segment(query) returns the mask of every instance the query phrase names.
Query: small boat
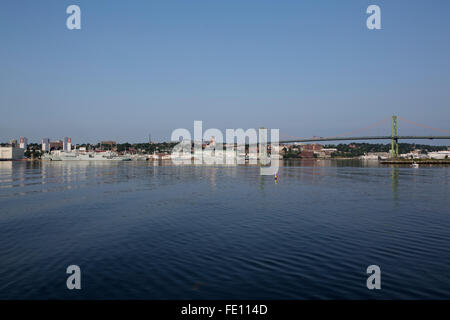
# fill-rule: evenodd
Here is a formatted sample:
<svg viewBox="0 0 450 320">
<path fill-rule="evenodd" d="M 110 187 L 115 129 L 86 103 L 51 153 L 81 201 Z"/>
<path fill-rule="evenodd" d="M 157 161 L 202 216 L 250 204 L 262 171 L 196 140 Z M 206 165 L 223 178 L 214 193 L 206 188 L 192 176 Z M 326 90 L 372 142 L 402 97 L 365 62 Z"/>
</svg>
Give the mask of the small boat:
<svg viewBox="0 0 450 320">
<path fill-rule="evenodd" d="M 411 164 L 411 168 L 419 168 L 419 164 L 414 162 L 414 163 Z"/>
</svg>

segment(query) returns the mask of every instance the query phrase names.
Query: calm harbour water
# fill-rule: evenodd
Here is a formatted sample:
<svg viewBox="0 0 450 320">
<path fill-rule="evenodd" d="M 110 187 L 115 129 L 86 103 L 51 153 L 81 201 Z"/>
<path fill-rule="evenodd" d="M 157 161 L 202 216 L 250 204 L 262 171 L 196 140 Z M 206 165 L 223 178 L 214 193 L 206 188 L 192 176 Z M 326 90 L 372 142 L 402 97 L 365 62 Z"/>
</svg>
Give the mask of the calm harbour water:
<svg viewBox="0 0 450 320">
<path fill-rule="evenodd" d="M 173 166 L 149 162 L 46 162 L 38 163 L 16 162 L 0 162 L 0 299 L 316 299 L 399 298 L 450 299 L 450 167 L 398 168 L 354 161 L 286 162 L 280 170 L 277 185 L 272 177 L 259 175 L 258 167 Z M 66 289 L 66 267 L 72 264 L 80 265 L 82 273 L 82 291 Z M 366 286 L 366 267 L 373 264 L 381 267 L 381 290 L 369 291 Z"/>
</svg>

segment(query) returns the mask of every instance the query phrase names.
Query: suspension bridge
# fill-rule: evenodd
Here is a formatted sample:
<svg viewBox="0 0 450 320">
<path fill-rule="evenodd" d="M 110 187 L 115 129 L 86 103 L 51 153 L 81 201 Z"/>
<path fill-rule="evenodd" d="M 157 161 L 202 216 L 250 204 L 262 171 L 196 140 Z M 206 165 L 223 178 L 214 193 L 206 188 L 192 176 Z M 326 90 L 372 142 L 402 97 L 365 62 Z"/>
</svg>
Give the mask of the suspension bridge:
<svg viewBox="0 0 450 320">
<path fill-rule="evenodd" d="M 284 140 L 280 140 L 279 143 L 300 143 L 313 142 L 336 141 L 350 141 L 373 140 L 391 140 L 391 157 L 398 157 L 399 153 L 398 148 L 398 140 L 420 140 L 424 139 L 429 140 L 450 139 L 450 131 L 442 129 L 435 128 L 402 118 L 395 115 L 393 116 L 379 121 L 367 127 L 363 128 L 341 135 L 329 137 L 315 137 L 309 138 L 289 137 L 292 139 Z M 447 135 L 421 135 L 423 136 L 406 135 L 402 136 L 398 135 L 398 130 L 397 121 L 400 120 L 418 127 L 429 129 L 443 133 L 447 133 Z M 392 131 L 391 135 L 373 136 L 347 136 L 353 133 L 374 128 L 379 126 L 391 120 L 392 118 Z"/>
</svg>

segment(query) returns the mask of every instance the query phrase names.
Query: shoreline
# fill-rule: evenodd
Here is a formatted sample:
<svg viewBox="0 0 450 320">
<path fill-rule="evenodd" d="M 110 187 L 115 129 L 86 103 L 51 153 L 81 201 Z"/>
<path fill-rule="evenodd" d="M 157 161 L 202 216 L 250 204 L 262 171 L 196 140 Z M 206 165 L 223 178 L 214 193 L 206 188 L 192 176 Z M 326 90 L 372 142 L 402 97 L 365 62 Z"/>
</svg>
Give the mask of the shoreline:
<svg viewBox="0 0 450 320">
<path fill-rule="evenodd" d="M 414 163 L 421 164 L 431 164 L 450 165 L 450 159 L 388 159 L 384 160 L 370 160 L 374 162 L 378 162 L 381 164 L 407 164 L 409 165 Z M 312 161 L 317 162 L 315 161 L 335 160 L 339 161 L 340 160 L 346 160 L 369 161 L 357 158 L 310 158 L 306 159 L 298 158 L 287 158 L 279 160 L 286 161 L 295 161 L 293 162 L 302 161 Z M 49 160 L 37 159 L 28 159 L 0 159 L 1 162 L 38 162 L 47 161 Z M 150 161 L 160 161 L 164 159 L 158 160 L 151 159 Z"/>
<path fill-rule="evenodd" d="M 415 163 L 420 164 L 446 164 L 450 165 L 450 159 L 447 160 L 443 159 L 442 160 L 438 159 L 426 159 L 422 160 L 418 159 L 407 159 L 397 160 L 391 159 L 393 160 L 383 160 L 379 162 L 382 164 L 411 164 Z"/>
</svg>

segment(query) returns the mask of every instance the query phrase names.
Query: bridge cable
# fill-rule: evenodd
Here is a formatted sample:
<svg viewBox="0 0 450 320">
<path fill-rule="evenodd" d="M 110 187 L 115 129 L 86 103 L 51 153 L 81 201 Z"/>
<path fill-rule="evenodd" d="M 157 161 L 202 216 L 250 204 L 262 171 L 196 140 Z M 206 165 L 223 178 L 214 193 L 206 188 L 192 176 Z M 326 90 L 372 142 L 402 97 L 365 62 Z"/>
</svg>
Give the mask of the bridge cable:
<svg viewBox="0 0 450 320">
<path fill-rule="evenodd" d="M 400 117 L 397 118 L 399 119 L 406 122 L 417 126 L 442 132 L 446 133 L 450 133 L 450 131 L 448 130 L 436 128 L 434 128 L 430 126 L 424 125 L 410 120 Z"/>
<path fill-rule="evenodd" d="M 346 136 L 362 131 L 372 129 L 391 120 L 391 116 L 376 122 L 373 124 L 363 128 L 354 130 L 346 133 L 335 136 L 333 137 L 339 137 Z M 332 138 L 331 136 L 330 138 Z"/>
<path fill-rule="evenodd" d="M 391 117 L 387 117 L 368 126 L 363 128 L 358 129 L 338 135 L 334 136 L 325 137 L 326 138 L 341 137 L 349 135 L 353 133 L 354 133 L 366 130 L 372 129 L 391 120 Z M 304 139 L 310 139 L 310 138 L 300 137 L 296 137 L 283 134 L 282 135 L 282 136 L 290 138 L 303 140 Z M 314 136 L 311 138 L 324 138 L 322 137 L 320 137 Z"/>
</svg>

